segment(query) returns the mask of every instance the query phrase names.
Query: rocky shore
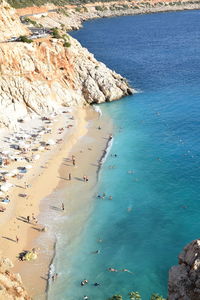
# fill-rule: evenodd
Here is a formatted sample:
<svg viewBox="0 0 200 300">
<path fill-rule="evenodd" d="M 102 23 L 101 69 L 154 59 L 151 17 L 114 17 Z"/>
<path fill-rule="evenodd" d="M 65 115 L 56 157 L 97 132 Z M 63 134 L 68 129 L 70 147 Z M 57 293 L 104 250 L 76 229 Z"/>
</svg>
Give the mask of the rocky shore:
<svg viewBox="0 0 200 300">
<path fill-rule="evenodd" d="M 198 239 L 192 242 L 185 247 L 179 256 L 179 265 L 172 267 L 169 272 L 168 292 L 169 294 L 168 300 L 200 300 L 200 240 Z"/>
<path fill-rule="evenodd" d="M 159 0 L 149 1 L 150 0 L 144 1 L 117 1 L 89 3 L 82 5 L 74 6 L 76 5 L 68 5 L 61 7 L 56 6 L 52 4 L 48 4 L 48 6 L 38 7 L 23 8 L 17 10 L 18 15 L 33 15 L 29 17 L 34 20 L 46 28 L 53 28 L 51 27 L 63 28 L 68 31 L 73 30 L 77 30 L 81 28 L 84 21 L 99 18 L 112 17 L 132 15 L 145 14 L 164 12 L 171 11 L 176 11 L 189 10 L 200 9 L 200 4 L 199 0 L 189 1 L 176 1 L 171 0 L 165 1 L 157 1 Z"/>
</svg>

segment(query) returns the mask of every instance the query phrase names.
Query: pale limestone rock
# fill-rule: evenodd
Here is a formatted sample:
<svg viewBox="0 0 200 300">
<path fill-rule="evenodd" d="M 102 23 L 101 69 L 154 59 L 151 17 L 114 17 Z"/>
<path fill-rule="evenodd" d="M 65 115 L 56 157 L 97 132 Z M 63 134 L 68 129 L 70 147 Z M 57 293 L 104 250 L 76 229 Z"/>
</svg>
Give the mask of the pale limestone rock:
<svg viewBox="0 0 200 300">
<path fill-rule="evenodd" d="M 15 13 L 15 9 L 10 6 L 7 2 L 3 1 L 1 1 L 0 4 L 0 33 L 1 31 L 0 38 L 0 42 L 3 42 L 14 36 L 18 37 L 18 36 L 22 35 L 26 35 L 29 34 L 29 30 L 20 22 L 19 18 Z"/>
<path fill-rule="evenodd" d="M 47 39 L 40 42 L 35 42 L 30 46 L 24 43 L 13 43 L 11 48 L 9 44 L 0 44 L 0 67 L 1 71 L 0 84 L 0 113 L 0 125 L 16 128 L 18 119 L 30 117 L 34 113 L 39 115 L 43 115 L 60 110 L 62 106 L 84 105 L 94 103 L 99 103 L 118 99 L 133 92 L 123 77 L 107 68 L 103 63 L 98 62 L 88 50 L 84 48 L 74 39 L 69 36 L 69 41 L 71 45 L 68 49 L 63 47 L 63 42 L 56 39 Z"/>
<path fill-rule="evenodd" d="M 3 300 L 31 300 L 31 299 L 27 294 L 22 284 L 21 278 L 19 274 L 14 274 L 10 272 L 10 268 L 14 267 L 13 266 L 12 262 L 7 258 L 2 258 L 1 256 L 0 261 L 0 299 Z"/>
</svg>

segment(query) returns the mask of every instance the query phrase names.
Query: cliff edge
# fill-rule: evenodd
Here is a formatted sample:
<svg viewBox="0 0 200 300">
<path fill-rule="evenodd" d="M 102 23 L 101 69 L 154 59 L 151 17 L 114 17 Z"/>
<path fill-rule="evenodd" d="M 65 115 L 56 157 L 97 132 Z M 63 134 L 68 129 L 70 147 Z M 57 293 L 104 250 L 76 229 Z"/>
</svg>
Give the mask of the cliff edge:
<svg viewBox="0 0 200 300">
<path fill-rule="evenodd" d="M 168 291 L 169 295 L 167 300 L 200 300 L 200 238 L 192 242 L 186 246 L 179 256 L 179 265 L 172 267 L 169 272 Z"/>
<path fill-rule="evenodd" d="M 64 106 L 80 105 L 80 106 L 89 104 L 115 100 L 132 93 L 133 91 L 123 77 L 107 68 L 103 63 L 97 61 L 91 53 L 80 45 L 75 39 L 65 34 L 65 43 L 62 37 L 62 31 L 60 37 L 56 38 L 48 37 L 35 40 L 31 43 L 13 42 L 14 43 L 5 42 L 0 44 L 0 126 L 4 126 L 15 127 L 19 119 L 31 118 L 34 114 L 44 115 L 51 112 L 58 112 Z M 16 36 L 14 21 L 12 29 Z M 7 24 L 0 25 L 0 30 Z M 16 30 L 24 30 L 23 27 Z M 15 15 L 15 19 L 19 18 Z"/>
<path fill-rule="evenodd" d="M 16 15 L 15 10 L 15 9 L 11 7 L 8 3 L 2 0 L 0 0 L 0 31 L 1 33 L 0 38 L 0 42 L 4 42 L 8 39 L 14 36 L 19 37 L 17 36 L 29 34 L 29 30 L 21 23 L 19 17 Z"/>
</svg>

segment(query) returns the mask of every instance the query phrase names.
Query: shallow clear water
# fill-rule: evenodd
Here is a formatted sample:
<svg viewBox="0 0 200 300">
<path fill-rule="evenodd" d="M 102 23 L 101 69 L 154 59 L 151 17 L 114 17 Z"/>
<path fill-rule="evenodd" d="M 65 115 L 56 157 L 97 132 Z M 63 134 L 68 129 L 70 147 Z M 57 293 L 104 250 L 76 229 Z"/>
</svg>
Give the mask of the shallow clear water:
<svg viewBox="0 0 200 300">
<path fill-rule="evenodd" d="M 200 184 L 199 153 L 200 147 L 199 138 L 200 78 L 199 74 L 200 66 L 200 12 L 196 11 L 133 16 L 96 20 L 85 23 L 83 29 L 73 33 L 73 36 L 110 67 L 128 78 L 132 86 L 141 92 L 117 102 L 101 105 L 101 109 L 110 115 L 115 124 L 114 140 L 111 154 L 117 154 L 117 157 L 109 156 L 101 171 L 100 178 L 97 189 L 100 194 L 112 195 L 113 200 L 94 198 L 94 209 L 85 227 L 77 248 L 72 254 L 68 245 L 59 248 L 55 262 L 58 272 L 62 272 L 70 259 L 70 267 L 50 291 L 50 299 L 63 299 L 74 300 L 83 299 L 83 295 L 88 295 L 89 299 L 103 300 L 117 293 L 122 294 L 127 299 L 127 292 L 135 290 L 139 291 L 145 300 L 149 299 L 151 293 L 156 292 L 166 296 L 168 271 L 171 266 L 177 263 L 177 256 L 185 244 L 199 237 L 199 204 Z M 122 272 L 113 273 L 106 270 L 110 267 L 121 270 L 125 268 L 131 270 L 133 274 Z M 86 277 L 90 284 L 81 288 L 80 281 Z M 101 254 L 90 254 L 99 248 Z M 99 282 L 102 286 L 94 287 L 93 282 Z M 97 239 L 103 239 L 100 244 Z"/>
</svg>

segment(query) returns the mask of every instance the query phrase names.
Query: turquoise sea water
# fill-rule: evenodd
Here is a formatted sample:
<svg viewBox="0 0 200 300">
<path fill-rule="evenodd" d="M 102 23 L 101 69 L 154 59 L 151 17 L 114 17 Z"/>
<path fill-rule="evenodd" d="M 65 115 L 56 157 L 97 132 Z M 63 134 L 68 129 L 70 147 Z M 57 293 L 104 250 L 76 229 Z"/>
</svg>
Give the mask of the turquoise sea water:
<svg viewBox="0 0 200 300">
<path fill-rule="evenodd" d="M 86 295 L 93 300 L 105 300 L 114 294 L 120 293 L 127 300 L 127 292 L 136 290 L 140 292 L 144 300 L 148 300 L 151 293 L 156 292 L 166 296 L 168 271 L 171 266 L 177 263 L 177 257 L 181 250 L 187 243 L 200 236 L 199 199 L 200 192 L 199 137 L 200 87 L 200 11 L 188 11 L 184 12 L 132 16 L 97 20 L 85 23 L 83 29 L 72 34 L 99 59 L 126 77 L 139 93 L 116 102 L 101 105 L 102 111 L 110 115 L 115 124 L 114 139 L 112 149 L 101 171 L 97 190 L 99 194 L 106 193 L 105 200 L 94 198 L 94 207 L 80 240 L 80 246 L 71 254 L 69 246 L 58 249 L 55 262 L 58 273 L 63 272 L 70 258 L 71 266 L 66 275 L 70 278 L 70 286 L 64 275 L 58 279 L 59 283 L 50 289 L 49 299 L 80 300 Z M 107 272 L 109 267 L 121 270 L 125 268 L 130 270 L 133 274 L 125 272 Z M 81 288 L 80 283 L 86 277 L 90 284 Z M 101 254 L 90 254 L 99 248 Z M 96 282 L 101 283 L 97 288 L 92 284 Z M 108 195 L 112 195 L 113 200 L 108 200 Z M 117 154 L 117 158 L 110 155 Z"/>
</svg>

